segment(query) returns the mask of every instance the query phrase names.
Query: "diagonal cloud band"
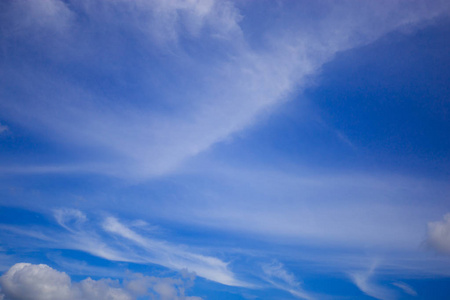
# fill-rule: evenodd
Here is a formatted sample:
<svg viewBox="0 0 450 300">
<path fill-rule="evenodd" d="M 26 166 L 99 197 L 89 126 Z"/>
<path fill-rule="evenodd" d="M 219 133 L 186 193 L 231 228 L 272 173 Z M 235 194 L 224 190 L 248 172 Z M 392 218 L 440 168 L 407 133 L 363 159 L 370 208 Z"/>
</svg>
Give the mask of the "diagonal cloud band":
<svg viewBox="0 0 450 300">
<path fill-rule="evenodd" d="M 323 64 L 333 59 L 336 53 L 364 45 L 393 30 L 413 27 L 420 23 L 448 13 L 450 7 L 443 1 L 390 1 L 362 3 L 358 1 L 348 1 L 341 5 L 326 1 L 318 8 L 320 17 L 312 18 L 305 15 L 283 15 L 293 21 L 289 28 L 281 30 L 274 24 L 273 29 L 263 33 L 254 33 L 264 42 L 256 43 L 250 37 L 243 15 L 250 12 L 234 3 L 218 1 L 138 1 L 133 5 L 125 1 L 73 1 L 48 0 L 35 2 L 19 1 L 3 5 L 10 18 L 4 19 L 2 41 L 6 50 L 1 62 L 0 78 L 11 89 L 3 89 L 0 104 L 2 118 L 31 130 L 38 135 L 48 135 L 57 143 L 75 145 L 83 160 L 96 163 L 82 164 L 85 170 L 128 177 L 145 177 L 170 172 L 185 160 L 245 129 L 274 107 L 294 97 L 308 84 L 311 76 L 317 74 Z M 42 62 L 36 60 L 34 54 L 23 51 L 19 56 L 8 53 L 8 45 L 18 42 L 31 48 L 40 55 Z M 305 1 L 296 3 L 293 11 L 305 11 L 315 5 Z M 28 15 L 25 21 L 15 15 Z"/>
</svg>

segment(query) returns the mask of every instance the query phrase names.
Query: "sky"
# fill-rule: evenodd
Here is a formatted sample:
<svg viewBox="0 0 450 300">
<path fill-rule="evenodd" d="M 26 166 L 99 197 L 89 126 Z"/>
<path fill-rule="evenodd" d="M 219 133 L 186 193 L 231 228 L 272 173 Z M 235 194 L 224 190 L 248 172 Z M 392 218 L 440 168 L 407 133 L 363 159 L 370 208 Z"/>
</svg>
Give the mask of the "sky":
<svg viewBox="0 0 450 300">
<path fill-rule="evenodd" d="M 137 0 L 5 0 L 0 2 L 0 300 L 99 300 L 175 300 L 416 299 L 449 299 L 450 287 L 450 2 L 442 0 L 319 1 Z"/>
</svg>

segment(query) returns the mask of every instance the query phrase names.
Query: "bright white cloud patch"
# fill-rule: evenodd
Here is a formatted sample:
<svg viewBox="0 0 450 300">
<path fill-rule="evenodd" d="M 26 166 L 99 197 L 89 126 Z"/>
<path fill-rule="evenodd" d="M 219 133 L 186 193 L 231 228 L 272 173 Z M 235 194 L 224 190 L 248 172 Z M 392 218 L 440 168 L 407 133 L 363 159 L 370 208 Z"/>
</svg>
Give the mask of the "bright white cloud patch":
<svg viewBox="0 0 450 300">
<path fill-rule="evenodd" d="M 132 300 L 142 296 L 164 300 L 198 300 L 202 298 L 185 296 L 185 289 L 192 286 L 194 276 L 187 273 L 180 278 L 160 278 L 140 275 L 138 274 L 127 280 L 122 284 L 117 280 L 105 279 L 95 280 L 88 278 L 79 282 L 72 282 L 70 278 L 66 273 L 58 271 L 46 265 L 35 265 L 27 263 L 18 263 L 13 266 L 4 274 L 0 278 L 0 284 L 1 288 L 0 295 L 5 300 L 116 300 Z"/>
<path fill-rule="evenodd" d="M 450 212 L 443 217 L 443 220 L 434 222 L 430 222 L 428 223 L 427 245 L 436 251 L 446 255 L 450 255 Z"/>
<path fill-rule="evenodd" d="M 0 284 L 6 300 L 24 300 L 28 299 L 43 300 L 69 300 L 82 299 L 127 300 L 133 299 L 130 294 L 122 289 L 114 286 L 118 283 L 110 280 L 103 280 L 95 281 L 89 278 L 78 283 L 72 283 L 70 278 L 66 273 L 57 271 L 46 265 L 34 265 L 27 263 L 18 263 L 9 269 L 5 274 L 0 277 Z"/>
</svg>

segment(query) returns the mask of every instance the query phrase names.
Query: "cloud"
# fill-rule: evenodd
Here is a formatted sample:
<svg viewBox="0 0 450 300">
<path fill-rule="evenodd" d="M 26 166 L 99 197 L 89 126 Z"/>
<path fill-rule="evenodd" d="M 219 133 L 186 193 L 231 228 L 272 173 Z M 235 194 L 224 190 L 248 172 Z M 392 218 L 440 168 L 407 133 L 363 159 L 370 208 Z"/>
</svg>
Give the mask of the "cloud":
<svg viewBox="0 0 450 300">
<path fill-rule="evenodd" d="M 399 288 L 405 292 L 407 294 L 413 296 L 418 296 L 417 292 L 410 286 L 407 284 L 403 282 L 394 282 L 393 285 Z"/>
<path fill-rule="evenodd" d="M 349 275 L 353 283 L 364 293 L 368 295 L 377 299 L 384 300 L 395 299 L 396 295 L 394 291 L 378 284 L 374 280 L 374 272 L 377 265 L 375 262 L 367 271 L 361 272 L 354 272 Z"/>
<path fill-rule="evenodd" d="M 442 181 L 383 173 L 373 174 L 366 172 L 325 172 L 309 169 L 284 172 L 283 171 L 225 167 L 207 161 L 207 171 L 202 170 L 208 179 L 208 186 L 201 180 L 189 179 L 190 191 L 203 191 L 203 194 L 187 192 L 179 193 L 181 200 L 164 200 L 149 214 L 168 219 L 218 229 L 271 241 L 280 238 L 300 244 L 314 244 L 318 242 L 328 245 L 359 248 L 368 247 L 404 250 L 416 249 L 424 237 L 424 223 L 441 208 L 434 206 L 424 205 L 424 200 L 429 198 L 431 192 L 437 203 L 445 200 L 444 196 L 449 190 L 447 183 Z"/>
<path fill-rule="evenodd" d="M 9 130 L 8 126 L 0 124 L 0 134 L 4 133 L 8 131 L 9 131 Z"/>
<path fill-rule="evenodd" d="M 118 221 L 116 218 L 108 217 L 103 224 L 103 228 L 108 232 L 124 238 L 134 243 L 140 247 L 151 253 L 154 258 L 150 258 L 151 261 L 176 270 L 180 270 L 185 268 L 196 273 L 197 275 L 226 285 L 241 286 L 246 284 L 235 279 L 233 273 L 228 270 L 228 264 L 216 258 L 197 254 L 186 251 L 181 247 L 153 239 L 144 237 L 137 233 Z"/>
<path fill-rule="evenodd" d="M 100 230 L 95 223 L 89 222 L 85 214 L 79 210 L 71 209 L 62 209 L 54 211 L 55 218 L 60 225 L 71 234 L 62 236 L 60 247 L 82 250 L 99 257 L 114 261 L 123 261 L 141 263 L 149 263 L 161 265 L 174 270 L 179 270 L 187 269 L 191 272 L 195 272 L 198 276 L 227 285 L 234 286 L 247 286 L 247 284 L 236 279 L 234 274 L 229 269 L 227 263 L 217 258 L 196 253 L 189 250 L 185 247 L 181 245 L 175 245 L 162 240 L 147 237 L 138 233 L 122 223 L 116 218 L 108 216 L 101 222 Z"/>
<path fill-rule="evenodd" d="M 304 299 L 309 300 L 314 298 L 302 289 L 301 284 L 295 277 L 292 273 L 288 272 L 281 263 L 275 261 L 271 263 L 262 265 L 262 268 L 264 275 L 263 279 L 270 283 L 275 287 L 288 292 L 294 296 L 300 299 Z"/>
<path fill-rule="evenodd" d="M 207 0 L 197 1 L 75 1 L 44 0 L 40 1 L 22 1 L 16 10 L 28 12 L 36 10 L 40 15 L 31 20 L 51 19 L 52 25 L 41 26 L 42 30 L 57 28 L 56 24 L 66 24 L 65 39 L 57 37 L 50 41 L 27 41 L 29 49 L 40 49 L 48 64 L 69 66 L 75 62 L 86 77 L 94 76 L 97 83 L 112 80 L 113 84 L 98 91 L 98 87 L 86 84 L 85 79 L 68 74 L 65 69 L 53 72 L 45 66 L 11 60 L 2 61 L 3 70 L 0 75 L 9 84 L 22 92 L 16 94 L 5 92 L 0 105 L 3 117 L 18 123 L 39 135 L 49 136 L 57 143 L 72 144 L 85 150 L 86 160 L 91 159 L 85 170 L 118 176 L 139 178 L 164 174 L 175 170 L 181 163 L 254 124 L 262 116 L 291 98 L 305 87 L 310 76 L 318 73 L 322 65 L 331 60 L 337 52 L 364 45 L 395 29 L 433 18 L 448 11 L 448 5 L 437 1 L 427 5 L 422 1 L 412 1 L 405 5 L 403 1 L 372 2 L 368 5 L 362 5 L 357 1 L 348 1 L 338 5 L 331 1 L 322 2 L 319 8 L 306 1 L 283 8 L 287 11 L 297 12 L 320 11 L 317 17 L 299 18 L 296 13 L 286 15 L 287 28 L 281 29 L 275 23 L 272 30 L 259 33 L 265 42 L 258 46 L 253 44 L 245 26 L 246 14 L 251 18 L 251 8 L 240 7 L 232 2 Z M 6 33 L 14 34 L 13 25 L 5 27 Z M 4 42 L 13 47 L 14 43 L 8 39 Z M 72 19 L 67 15 L 84 16 Z M 8 24 L 20 18 L 11 18 Z M 275 21 L 283 18 L 267 18 Z"/>
<path fill-rule="evenodd" d="M 428 229 L 427 234 L 426 243 L 429 247 L 437 252 L 447 255 L 450 255 L 450 212 L 443 216 L 443 220 L 439 221 L 431 222 L 428 223 Z"/>
<path fill-rule="evenodd" d="M 85 214 L 79 210 L 75 209 L 58 209 L 54 211 L 54 216 L 58 224 L 66 229 L 72 232 L 72 228 L 76 228 L 83 224 L 83 223 L 87 221 L 87 218 Z"/>
<path fill-rule="evenodd" d="M 195 277 L 192 273 L 188 273 L 182 269 L 181 278 L 162 278 L 147 276 L 139 275 L 141 274 L 134 275 L 133 279 L 125 282 L 126 288 L 136 294 L 141 295 L 147 293 L 149 289 L 159 296 L 159 299 L 164 300 L 201 300 L 201 297 L 193 297 L 185 296 L 185 290 L 193 285 L 193 281 Z"/>
<path fill-rule="evenodd" d="M 56 0 L 42 0 L 29 2 L 25 0 L 17 0 L 8 5 L 4 4 L 2 5 L 4 14 L 3 15 L 8 22 L 4 23 L 6 36 L 9 37 L 13 36 L 22 37 L 33 40 L 38 40 L 47 37 L 48 34 L 56 35 L 60 38 L 71 25 L 72 20 L 74 16 L 72 12 L 64 1 Z"/>
<path fill-rule="evenodd" d="M 0 278 L 0 284 L 1 288 L 0 295 L 5 300 L 76 300 L 80 299 L 91 300 L 132 300 L 144 296 L 152 296 L 162 300 L 199 300 L 202 298 L 185 296 L 185 289 L 192 286 L 194 278 L 192 274 L 184 275 L 180 278 L 162 278 L 147 276 L 136 274 L 121 284 L 118 280 L 106 279 L 94 280 L 90 278 L 85 279 L 79 282 L 72 282 L 70 278 L 66 273 L 58 271 L 44 264 L 35 265 L 27 263 L 18 263 L 13 266 L 4 274 Z"/>
</svg>

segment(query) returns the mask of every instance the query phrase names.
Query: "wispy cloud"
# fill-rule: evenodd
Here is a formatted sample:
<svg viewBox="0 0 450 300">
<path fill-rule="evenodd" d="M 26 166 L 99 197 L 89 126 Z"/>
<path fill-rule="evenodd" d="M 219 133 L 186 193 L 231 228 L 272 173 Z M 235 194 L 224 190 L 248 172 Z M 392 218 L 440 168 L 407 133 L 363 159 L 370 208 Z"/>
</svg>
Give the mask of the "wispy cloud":
<svg viewBox="0 0 450 300">
<path fill-rule="evenodd" d="M 162 240 L 146 237 L 136 232 L 113 217 L 106 217 L 101 226 L 103 232 L 98 232 L 98 228 L 92 225 L 86 226 L 82 225 L 86 220 L 86 216 L 80 211 L 71 209 L 55 210 L 55 216 L 61 226 L 68 230 L 71 234 L 69 239 L 66 238 L 63 244 L 67 247 L 82 250 L 92 254 L 109 260 L 118 261 L 126 261 L 142 263 L 149 263 L 158 264 L 176 270 L 187 269 L 201 277 L 227 285 L 240 286 L 245 286 L 246 284 L 236 279 L 234 274 L 228 269 L 228 264 L 214 257 L 198 254 L 190 251 L 185 247 L 181 245 L 174 245 Z M 108 233 L 114 235 L 115 239 L 110 239 L 103 233 Z M 126 240 L 117 239 L 117 237 Z"/>
<path fill-rule="evenodd" d="M 45 41 L 24 39 L 32 47 L 49 49 L 41 52 L 51 62 L 66 65 L 82 60 L 81 68 L 85 74 L 92 74 L 92 66 L 96 67 L 97 73 L 107 73 L 115 81 L 128 83 L 125 75 L 132 71 L 137 77 L 133 83 L 139 93 L 119 96 L 99 93 L 96 87 L 85 84 L 83 80 L 56 72 L 31 64 L 19 67 L 11 60 L 3 62 L 5 71 L 0 74 L 8 82 L 22 91 L 18 95 L 6 94 L 1 102 L 3 117 L 19 123 L 38 134 L 49 132 L 55 142 L 72 144 L 88 150 L 85 155 L 91 158 L 96 151 L 96 163 L 105 162 L 90 168 L 97 172 L 125 176 L 144 177 L 168 172 L 175 169 L 179 164 L 255 123 L 259 117 L 290 98 L 306 85 L 308 76 L 317 74 L 323 64 L 331 60 L 337 52 L 369 43 L 390 31 L 426 20 L 447 12 L 448 6 L 438 1 L 425 6 L 423 1 L 413 1 L 404 6 L 402 1 L 372 2 L 368 5 L 362 5 L 357 1 L 348 1 L 341 7 L 332 2 L 322 2 L 320 18 L 299 18 L 292 16 L 293 23 L 288 30 L 263 32 L 265 43 L 256 48 L 247 38 L 242 17 L 245 13 L 230 1 L 137 1 L 132 4 L 127 1 L 98 2 L 94 1 L 66 2 L 55 0 L 30 2 L 24 1 L 12 7 L 4 6 L 15 13 L 30 12 L 27 22 L 33 25 L 21 29 L 27 31 L 42 20 L 50 20 L 51 24 L 65 24 L 64 39 L 47 34 Z M 5 44 L 9 41 L 8 36 L 15 34 L 15 21 L 23 18 L 7 20 Z M 129 40 L 118 33 L 126 31 L 136 41 L 134 50 L 129 50 Z M 206 65 L 203 46 L 206 50 L 219 48 L 223 51 L 209 57 Z M 312 4 L 308 2 L 296 3 L 294 9 L 305 11 Z M 61 26 L 41 24 L 40 31 L 50 31 Z M 136 49 L 146 57 L 135 56 Z M 112 34 L 101 35 L 99 29 Z M 127 58 L 135 62 L 131 67 Z M 169 56 L 168 60 L 162 59 L 162 55 Z M 84 18 L 71 18 L 81 14 Z M 110 28 L 118 29 L 112 33 Z"/>
<path fill-rule="evenodd" d="M 412 287 L 407 284 L 403 282 L 394 282 L 393 285 L 399 288 L 404 292 L 409 295 L 414 296 L 418 296 L 418 294 Z"/>
<path fill-rule="evenodd" d="M 426 205 L 425 201 L 432 194 L 436 202 L 445 201 L 445 194 L 441 191 L 448 191 L 448 185 L 444 182 L 385 173 L 375 174 L 367 172 L 330 172 L 326 174 L 311 170 L 305 170 L 289 172 L 243 168 L 232 168 L 213 165 L 212 171 L 204 171 L 209 175 L 208 183 L 216 189 L 204 188 L 204 181 L 189 180 L 190 188 L 207 191 L 206 197 L 202 195 L 187 195 L 189 202 L 166 200 L 161 207 L 156 208 L 158 216 L 230 231 L 239 234 L 271 240 L 275 237 L 303 243 L 324 243 L 335 245 L 397 249 L 416 249 L 422 241 L 426 222 L 439 211 L 433 206 Z M 221 189 L 217 193 L 217 185 Z"/>
<path fill-rule="evenodd" d="M 275 261 L 271 263 L 262 265 L 262 269 L 264 274 L 263 279 L 270 283 L 275 287 L 288 292 L 297 298 L 309 300 L 314 298 L 310 294 L 306 292 L 302 289 L 301 284 L 295 277 L 292 273 L 288 272 L 282 264 Z"/>
<path fill-rule="evenodd" d="M 353 283 L 364 293 L 374 298 L 382 300 L 395 299 L 396 295 L 394 291 L 390 289 L 376 283 L 375 278 L 375 271 L 377 264 L 375 261 L 367 271 L 357 272 L 351 273 L 350 277 Z"/>
<path fill-rule="evenodd" d="M 192 253 L 185 250 L 181 246 L 177 246 L 157 240 L 144 237 L 130 229 L 130 228 L 119 222 L 116 218 L 108 217 L 103 224 L 103 228 L 108 232 L 124 238 L 134 243 L 148 252 L 151 256 L 146 257 L 150 262 L 157 263 L 175 270 L 186 268 L 200 276 L 226 285 L 245 286 L 246 284 L 235 279 L 233 274 L 228 268 L 228 264 L 216 258 Z"/>
</svg>

